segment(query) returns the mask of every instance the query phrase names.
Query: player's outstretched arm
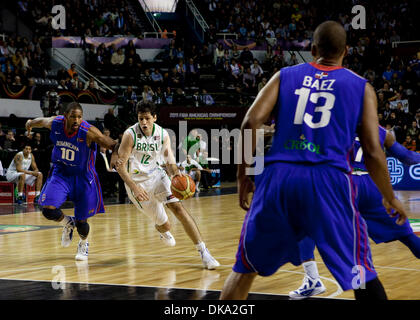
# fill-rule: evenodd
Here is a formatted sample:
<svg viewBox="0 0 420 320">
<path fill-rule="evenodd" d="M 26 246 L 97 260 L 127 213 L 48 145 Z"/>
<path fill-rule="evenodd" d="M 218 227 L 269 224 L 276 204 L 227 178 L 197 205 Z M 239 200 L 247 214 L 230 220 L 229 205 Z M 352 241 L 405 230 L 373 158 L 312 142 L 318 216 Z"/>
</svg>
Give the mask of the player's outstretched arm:
<svg viewBox="0 0 420 320">
<path fill-rule="evenodd" d="M 241 135 L 239 145 L 239 151 L 241 155 L 242 163 L 238 164 L 237 175 L 237 180 L 239 196 L 240 207 L 245 210 L 249 210 L 248 194 L 254 191 L 255 186 L 251 180 L 246 175 L 246 168 L 250 166 L 245 160 L 244 148 L 245 144 L 249 144 L 251 142 L 244 142 L 244 134 L 245 130 L 252 130 L 252 155 L 256 149 L 257 137 L 256 130 L 261 128 L 264 123 L 266 122 L 275 106 L 277 101 L 280 82 L 280 72 L 277 72 L 269 81 L 258 94 L 255 100 L 245 116 L 241 126 Z"/>
<path fill-rule="evenodd" d="M 398 225 L 404 223 L 406 219 L 406 213 L 400 201 L 396 199 L 390 182 L 390 178 L 387 166 L 385 155 L 380 144 L 378 128 L 379 124 L 377 114 L 377 101 L 375 92 L 371 85 L 367 82 L 365 89 L 363 112 L 359 137 L 362 146 L 365 159 L 365 163 L 371 177 L 384 197 L 384 203 L 389 213 L 393 207 L 396 211 L 393 215 L 399 214 L 397 221 Z"/>
<path fill-rule="evenodd" d="M 91 126 L 88 131 L 87 134 L 87 143 L 89 146 L 91 142 L 94 142 L 101 146 L 105 148 L 116 152 L 118 150 L 114 150 L 117 144 L 117 142 L 109 137 L 102 134 L 102 132 L 94 126 Z"/>
<path fill-rule="evenodd" d="M 145 201 L 150 200 L 145 190 L 138 186 L 136 184 L 131 178 L 127 170 L 127 163 L 132 151 L 134 142 L 132 136 L 127 132 L 125 132 L 122 138 L 121 144 L 118 149 L 118 159 L 116 167 L 117 171 L 122 179 L 133 193 L 133 196 L 139 201 Z"/>
<path fill-rule="evenodd" d="M 46 128 L 51 130 L 51 126 L 53 121 L 56 117 L 57 116 L 54 116 L 50 117 L 41 117 L 33 119 L 29 119 L 26 123 L 25 126 L 28 133 L 32 131 L 30 130 L 33 128 Z"/>
<path fill-rule="evenodd" d="M 386 137 L 384 144 L 385 147 L 390 155 L 396 158 L 402 162 L 404 164 L 409 166 L 412 165 L 420 163 L 420 153 L 415 152 L 409 150 L 397 142 L 396 141 L 393 135 L 389 132 L 387 132 Z"/>
</svg>

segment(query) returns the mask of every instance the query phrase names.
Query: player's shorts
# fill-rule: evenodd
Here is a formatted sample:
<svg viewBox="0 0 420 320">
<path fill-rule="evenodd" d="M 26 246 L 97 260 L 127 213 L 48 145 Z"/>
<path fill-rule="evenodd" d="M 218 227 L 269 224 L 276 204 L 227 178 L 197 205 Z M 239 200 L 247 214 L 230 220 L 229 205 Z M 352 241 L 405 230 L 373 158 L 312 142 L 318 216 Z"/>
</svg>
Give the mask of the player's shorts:
<svg viewBox="0 0 420 320">
<path fill-rule="evenodd" d="M 13 183 L 18 183 L 19 177 L 23 174 L 24 174 L 23 172 L 11 171 L 7 171 L 6 176 L 7 181 Z M 36 177 L 32 175 L 28 174 L 26 174 L 25 179 L 25 184 L 30 185 L 28 186 L 33 186 L 36 180 Z"/>
<path fill-rule="evenodd" d="M 136 199 L 134 197 L 133 193 L 129 187 L 125 184 L 128 196 L 131 201 L 138 209 L 144 213 L 158 226 L 162 225 L 168 221 L 168 217 L 165 210 L 164 205 L 170 203 L 180 201 L 176 197 L 172 195 L 171 188 L 171 182 L 168 176 L 164 170 L 158 168 L 145 179 L 143 175 L 132 175 L 131 177 L 135 183 L 146 191 L 149 197 L 149 200 L 140 202 Z"/>
<path fill-rule="evenodd" d="M 42 206 L 52 206 L 59 208 L 67 200 L 72 201 L 74 204 L 75 216 L 76 220 L 84 220 L 98 213 L 105 213 L 101 188 L 98 177 L 95 171 L 90 172 L 82 175 L 76 175 L 70 176 L 66 175 L 58 168 L 54 168 L 50 174 L 45 184 L 42 188 L 38 204 Z"/>
<path fill-rule="evenodd" d="M 250 208 L 245 217 L 233 271 L 240 273 L 256 272 L 262 276 L 272 275 L 284 264 L 289 262 L 297 266 L 301 264 L 299 241 L 307 236 L 314 240 L 326 266 L 344 290 L 357 289 L 361 284 L 377 277 L 372 261 L 366 224 L 355 206 L 355 192 L 350 175 L 330 166 L 322 165 L 302 165 L 287 163 L 274 163 L 266 166 L 262 174 L 255 177 L 256 188 Z"/>
<path fill-rule="evenodd" d="M 357 195 L 356 200 L 360 213 L 365 220 L 368 226 L 368 233 L 370 238 L 376 243 L 387 242 L 395 240 L 413 233 L 413 231 L 408 221 L 408 220 L 401 226 L 396 224 L 397 217 L 390 217 L 382 203 L 382 195 L 369 175 L 365 175 L 361 176 L 352 176 L 357 189 Z"/>
</svg>

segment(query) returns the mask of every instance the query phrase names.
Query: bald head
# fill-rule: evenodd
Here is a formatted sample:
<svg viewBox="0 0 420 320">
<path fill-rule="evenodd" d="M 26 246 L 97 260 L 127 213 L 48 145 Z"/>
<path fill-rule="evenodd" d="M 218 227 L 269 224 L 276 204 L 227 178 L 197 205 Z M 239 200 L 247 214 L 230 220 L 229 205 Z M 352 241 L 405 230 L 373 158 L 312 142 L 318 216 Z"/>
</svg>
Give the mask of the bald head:
<svg viewBox="0 0 420 320">
<path fill-rule="evenodd" d="M 315 29 L 313 37 L 313 41 L 312 46 L 314 47 L 312 52 L 316 56 L 328 59 L 337 59 L 342 55 L 346 48 L 346 33 L 342 25 L 337 22 L 333 21 L 326 21 L 321 24 Z"/>
</svg>

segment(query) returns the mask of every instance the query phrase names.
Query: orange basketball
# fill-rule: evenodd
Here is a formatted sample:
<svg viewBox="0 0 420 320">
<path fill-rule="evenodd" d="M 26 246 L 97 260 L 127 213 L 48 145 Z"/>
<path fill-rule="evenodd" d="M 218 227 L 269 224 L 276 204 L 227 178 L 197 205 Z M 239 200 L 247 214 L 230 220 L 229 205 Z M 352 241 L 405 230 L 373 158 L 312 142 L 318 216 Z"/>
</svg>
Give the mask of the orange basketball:
<svg viewBox="0 0 420 320">
<path fill-rule="evenodd" d="M 185 175 L 181 176 L 176 176 L 172 178 L 171 185 L 171 190 L 173 195 L 177 198 L 181 200 L 185 200 L 193 196 L 195 192 L 195 184 L 192 178 L 188 175 Z"/>
</svg>

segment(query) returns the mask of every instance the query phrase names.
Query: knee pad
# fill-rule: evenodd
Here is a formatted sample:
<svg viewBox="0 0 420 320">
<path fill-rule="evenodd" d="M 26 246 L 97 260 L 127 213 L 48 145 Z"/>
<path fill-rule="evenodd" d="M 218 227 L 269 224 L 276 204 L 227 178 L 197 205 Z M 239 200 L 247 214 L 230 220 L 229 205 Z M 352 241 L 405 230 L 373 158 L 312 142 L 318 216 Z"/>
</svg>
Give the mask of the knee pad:
<svg viewBox="0 0 420 320">
<path fill-rule="evenodd" d="M 89 224 L 86 222 L 76 221 L 75 225 L 76 225 L 77 230 L 79 234 L 82 238 L 86 238 L 88 236 L 90 228 Z"/>
<path fill-rule="evenodd" d="M 43 216 L 49 220 L 53 220 L 56 221 L 63 215 L 62 211 L 58 208 L 52 209 L 47 208 L 43 208 L 42 211 Z"/>
</svg>

